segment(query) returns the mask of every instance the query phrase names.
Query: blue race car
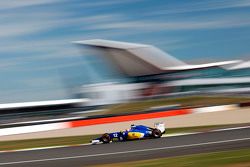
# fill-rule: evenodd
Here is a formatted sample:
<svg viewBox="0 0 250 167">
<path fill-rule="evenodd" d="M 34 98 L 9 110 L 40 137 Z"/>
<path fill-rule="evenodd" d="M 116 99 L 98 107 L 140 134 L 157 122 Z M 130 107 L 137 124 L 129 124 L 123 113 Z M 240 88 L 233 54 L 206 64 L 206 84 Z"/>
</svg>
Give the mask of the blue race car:
<svg viewBox="0 0 250 167">
<path fill-rule="evenodd" d="M 130 129 L 118 132 L 110 133 L 106 133 L 104 134 L 100 137 L 92 140 L 91 143 L 94 144 L 101 143 L 105 143 L 103 144 L 109 143 L 113 141 L 123 141 L 139 139 L 148 138 L 160 138 L 165 131 L 165 125 L 162 123 L 155 123 L 155 127 L 153 128 L 147 126 L 141 125 L 134 125 L 132 124 Z"/>
</svg>

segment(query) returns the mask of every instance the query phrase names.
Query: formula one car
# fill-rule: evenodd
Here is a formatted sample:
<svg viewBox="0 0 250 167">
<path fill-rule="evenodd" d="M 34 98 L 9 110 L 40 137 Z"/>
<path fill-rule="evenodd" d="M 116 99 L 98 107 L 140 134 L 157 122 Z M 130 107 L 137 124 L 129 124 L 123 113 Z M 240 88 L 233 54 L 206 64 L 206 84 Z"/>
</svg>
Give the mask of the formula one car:
<svg viewBox="0 0 250 167">
<path fill-rule="evenodd" d="M 101 143 L 105 143 L 103 144 L 109 143 L 113 141 L 123 141 L 139 139 L 150 138 L 160 138 L 165 131 L 165 125 L 162 123 L 155 123 L 153 128 L 147 126 L 141 125 L 131 125 L 130 129 L 125 130 L 123 131 L 111 133 L 106 133 L 104 134 L 100 137 L 92 140 L 91 143 L 94 144 Z"/>
</svg>

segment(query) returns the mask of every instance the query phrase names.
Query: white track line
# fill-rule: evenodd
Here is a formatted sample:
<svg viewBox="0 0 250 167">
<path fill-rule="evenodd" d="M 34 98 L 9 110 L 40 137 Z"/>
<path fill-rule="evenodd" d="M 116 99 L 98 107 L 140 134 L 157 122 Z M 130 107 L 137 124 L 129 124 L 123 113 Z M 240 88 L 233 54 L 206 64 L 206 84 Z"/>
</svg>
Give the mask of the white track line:
<svg viewBox="0 0 250 167">
<path fill-rule="evenodd" d="M 181 148 L 198 146 L 216 144 L 226 143 L 240 141 L 250 140 L 250 138 L 240 138 L 242 139 L 237 139 L 218 141 L 210 142 L 191 144 L 175 146 L 164 147 L 156 148 L 144 149 L 127 151 L 117 152 L 106 153 L 87 155 L 76 156 L 62 157 L 53 158 L 43 159 L 38 159 L 22 161 L 16 161 L 10 162 L 0 163 L 0 166 L 7 165 L 19 164 L 30 163 L 39 162 L 52 161 L 63 160 L 74 159 L 83 158 L 94 157 L 112 155 L 122 154 L 133 153 L 144 152 L 151 151 L 164 150 L 177 148 Z"/>
<path fill-rule="evenodd" d="M 179 136 L 192 135 L 201 133 L 203 132 L 187 132 L 183 133 L 179 133 L 165 134 L 161 136 L 163 137 L 174 137 Z"/>
<path fill-rule="evenodd" d="M 23 149 L 12 150 L 8 150 L 0 151 L 0 155 L 1 153 L 12 152 L 20 152 L 29 151 L 42 150 L 53 149 L 60 148 L 64 148 L 78 146 L 92 145 L 92 143 L 85 143 L 83 144 L 67 145 L 52 146 L 44 147 L 29 148 Z M 172 137 L 181 136 L 188 135 L 197 134 L 201 132 L 194 132 L 192 133 L 179 133 L 169 134 L 165 134 L 161 137 Z"/>
<path fill-rule="evenodd" d="M 0 151 L 0 153 L 15 152 L 22 152 L 27 151 L 42 150 L 52 149 L 61 148 L 65 148 L 69 147 L 80 146 L 91 145 L 91 143 L 84 143 L 86 144 L 82 144 L 68 145 L 52 146 L 44 147 L 40 147 L 32 148 L 22 149 L 12 150 L 8 150 Z"/>
<path fill-rule="evenodd" d="M 93 145 L 90 143 L 85 143 L 83 144 L 67 145 L 53 146 L 43 147 L 29 148 L 25 149 L 9 150 L 0 151 L 0 153 L 13 152 L 18 152 L 29 151 L 40 150 L 51 149 L 62 148 L 71 147 L 78 146 Z M 177 136 L 190 135 L 199 133 L 201 132 L 195 132 L 191 133 L 179 133 L 169 134 L 165 134 L 161 137 L 173 137 Z"/>
<path fill-rule="evenodd" d="M 219 129 L 211 130 L 214 132 L 224 131 L 233 130 L 243 129 L 250 128 L 250 126 L 243 126 L 241 127 L 237 127 L 229 128 Z"/>
<path fill-rule="evenodd" d="M 56 146 L 42 147 L 30 148 L 24 149 L 10 150 L 6 150 L 0 151 L 0 153 L 13 152 L 21 152 L 26 151 L 41 150 L 50 149 L 63 148 L 76 146 L 93 145 L 90 143 L 85 143 L 83 144 L 67 145 Z M 232 130 L 236 130 L 250 128 L 250 126 L 241 126 L 243 127 L 228 128 L 212 130 L 207 132 L 187 132 L 181 133 L 165 134 L 161 136 L 164 137 L 175 137 L 179 136 L 192 135 L 204 133 L 213 132 L 225 131 Z"/>
</svg>

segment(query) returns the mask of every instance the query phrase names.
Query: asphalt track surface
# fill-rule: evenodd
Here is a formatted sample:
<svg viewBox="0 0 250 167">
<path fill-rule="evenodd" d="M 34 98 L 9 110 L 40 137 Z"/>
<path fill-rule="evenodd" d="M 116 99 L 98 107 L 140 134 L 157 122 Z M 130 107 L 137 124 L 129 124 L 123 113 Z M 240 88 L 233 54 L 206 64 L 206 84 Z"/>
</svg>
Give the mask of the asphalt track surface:
<svg viewBox="0 0 250 167">
<path fill-rule="evenodd" d="M 60 148 L 47 149 L 27 151 L 16 152 L 0 153 L 0 167 L 6 166 L 7 167 L 64 167 L 82 167 L 88 165 L 123 162 L 135 160 L 141 160 L 153 158 L 168 157 L 185 155 L 217 151 L 230 150 L 242 148 L 250 148 L 250 127 L 247 128 L 227 130 L 203 133 L 182 136 L 170 137 L 155 139 L 142 140 L 123 142 L 114 142 L 110 144 L 90 145 Z"/>
</svg>

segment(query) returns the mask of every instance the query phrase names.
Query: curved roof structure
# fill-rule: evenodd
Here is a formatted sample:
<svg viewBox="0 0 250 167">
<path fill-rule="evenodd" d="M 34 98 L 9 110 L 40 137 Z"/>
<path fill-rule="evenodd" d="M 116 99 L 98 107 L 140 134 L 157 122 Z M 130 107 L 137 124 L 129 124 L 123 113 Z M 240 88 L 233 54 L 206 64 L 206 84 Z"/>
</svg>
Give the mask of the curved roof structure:
<svg viewBox="0 0 250 167">
<path fill-rule="evenodd" d="M 93 51 L 97 51 L 116 67 L 119 72 L 127 76 L 131 76 L 135 77 L 140 76 L 153 75 L 171 72 L 203 68 L 207 68 L 224 65 L 226 64 L 235 63 L 234 61 L 221 62 L 205 64 L 197 65 L 189 65 L 179 60 L 165 52 L 151 45 L 140 44 L 123 42 L 114 41 L 99 39 L 94 39 L 92 40 L 77 41 L 73 43 L 92 48 Z"/>
<path fill-rule="evenodd" d="M 124 42 L 108 41 L 110 40 L 93 39 L 95 40 L 78 41 L 73 43 L 76 43 L 82 45 L 91 47 L 96 50 L 101 51 L 100 53 L 112 63 L 116 68 L 118 70 L 122 73 L 129 76 L 137 76 L 152 75 L 161 73 L 165 72 L 165 67 L 181 66 L 186 64 L 185 63 L 175 58 L 155 47 L 151 45 L 137 44 Z"/>
</svg>

